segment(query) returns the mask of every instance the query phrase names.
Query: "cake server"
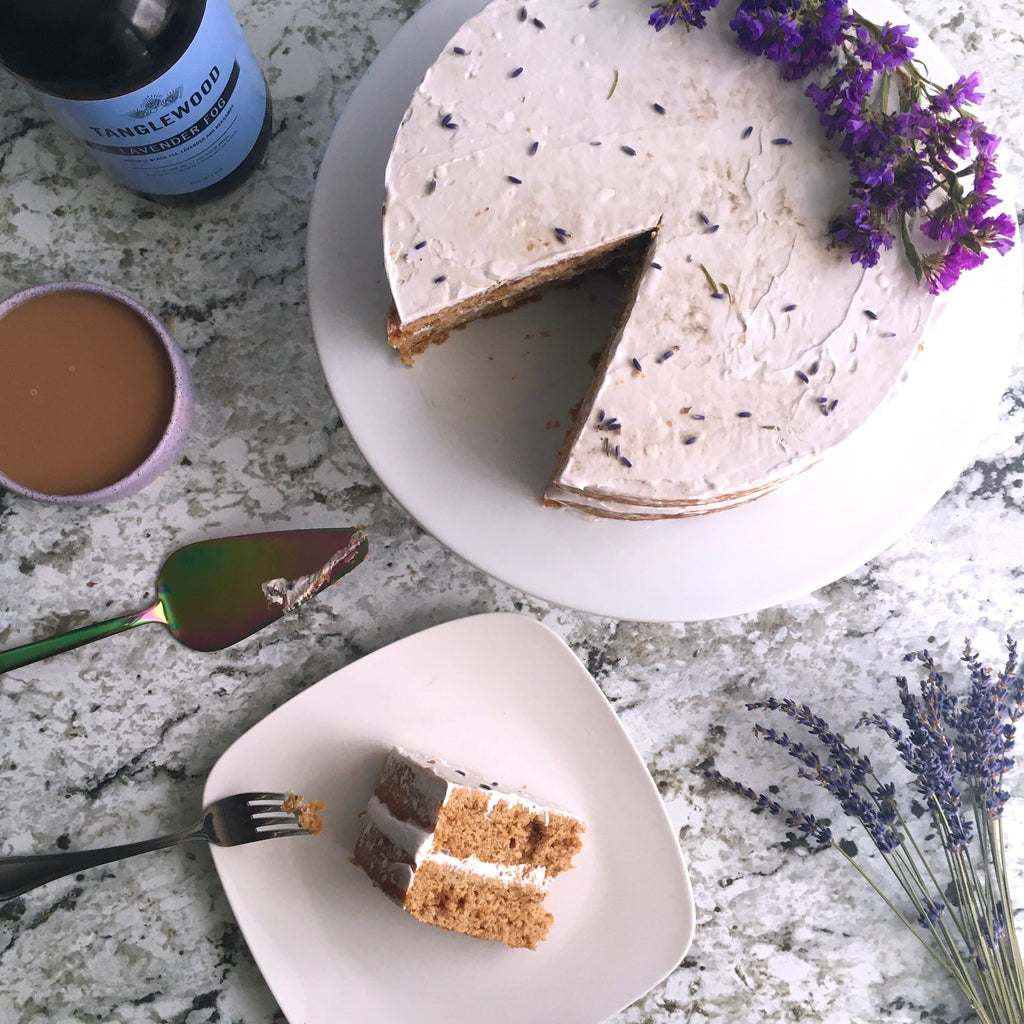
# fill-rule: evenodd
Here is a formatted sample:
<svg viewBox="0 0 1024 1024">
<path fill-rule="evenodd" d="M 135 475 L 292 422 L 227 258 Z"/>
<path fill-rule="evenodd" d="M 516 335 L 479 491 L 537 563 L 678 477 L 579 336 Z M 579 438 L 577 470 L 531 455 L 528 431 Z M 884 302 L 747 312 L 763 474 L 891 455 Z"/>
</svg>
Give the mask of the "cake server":
<svg viewBox="0 0 1024 1024">
<path fill-rule="evenodd" d="M 20 667 L 145 623 L 165 624 L 176 639 L 194 650 L 211 651 L 231 646 L 273 622 L 342 577 L 365 558 L 369 542 L 362 528 L 343 528 L 281 531 L 200 541 L 178 549 L 167 558 L 157 578 L 157 601 L 141 611 L 84 626 L 68 632 L 0 652 L 0 672 Z"/>
</svg>

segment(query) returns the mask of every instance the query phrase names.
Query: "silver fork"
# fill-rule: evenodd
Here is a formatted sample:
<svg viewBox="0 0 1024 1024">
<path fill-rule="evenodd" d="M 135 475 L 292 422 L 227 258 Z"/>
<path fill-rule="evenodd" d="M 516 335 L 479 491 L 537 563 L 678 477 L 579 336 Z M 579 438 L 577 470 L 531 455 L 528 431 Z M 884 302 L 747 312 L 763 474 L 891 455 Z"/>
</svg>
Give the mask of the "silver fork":
<svg viewBox="0 0 1024 1024">
<path fill-rule="evenodd" d="M 265 839 L 311 834 L 300 826 L 295 815 L 281 809 L 288 794 L 256 792 L 235 795 L 220 799 L 207 806 L 200 821 L 178 831 L 150 840 L 85 851 L 52 854 L 0 857 L 0 902 L 13 898 L 50 881 L 92 867 L 194 840 L 206 840 L 214 845 L 230 847 Z"/>
</svg>

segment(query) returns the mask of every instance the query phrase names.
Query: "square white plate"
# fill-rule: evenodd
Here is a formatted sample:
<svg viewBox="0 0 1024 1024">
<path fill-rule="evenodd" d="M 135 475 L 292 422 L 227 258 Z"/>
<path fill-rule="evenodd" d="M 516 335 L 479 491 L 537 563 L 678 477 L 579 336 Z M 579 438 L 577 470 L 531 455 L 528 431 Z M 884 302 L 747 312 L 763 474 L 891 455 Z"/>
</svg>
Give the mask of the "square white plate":
<svg viewBox="0 0 1024 1024">
<path fill-rule="evenodd" d="M 334 1024 L 340 1019 L 388 1024 L 523 1024 L 598 1024 L 647 992 L 677 965 L 690 945 L 695 917 L 690 884 L 676 836 L 648 770 L 597 685 L 562 639 L 533 619 L 511 614 L 485 614 L 436 626 L 369 655 L 324 679 L 264 719 L 230 747 L 214 766 L 205 788 L 205 801 L 248 790 L 290 790 L 328 803 L 323 834 L 316 838 L 284 839 L 212 851 L 225 891 L 251 951 L 291 1024 Z M 576 868 L 553 881 L 547 903 L 556 923 L 536 952 L 475 940 L 418 923 L 380 893 L 349 860 L 358 825 L 386 753 L 397 744 L 492 774 L 507 789 L 526 787 L 539 798 L 583 816 L 588 826 Z"/>
</svg>

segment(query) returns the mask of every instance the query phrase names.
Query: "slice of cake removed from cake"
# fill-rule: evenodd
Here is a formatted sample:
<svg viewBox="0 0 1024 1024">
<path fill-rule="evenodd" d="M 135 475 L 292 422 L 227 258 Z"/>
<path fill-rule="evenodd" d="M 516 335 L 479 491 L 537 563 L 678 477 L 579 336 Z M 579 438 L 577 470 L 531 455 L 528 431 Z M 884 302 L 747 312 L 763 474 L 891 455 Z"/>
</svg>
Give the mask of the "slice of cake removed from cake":
<svg viewBox="0 0 1024 1024">
<path fill-rule="evenodd" d="M 548 880 L 572 867 L 586 824 L 574 815 L 541 805 L 522 792 L 503 792 L 494 781 L 433 758 L 425 758 L 394 747 L 388 755 L 364 818 L 352 859 L 382 891 L 419 921 L 476 937 L 532 949 L 546 937 L 554 918 L 543 906 Z"/>
</svg>

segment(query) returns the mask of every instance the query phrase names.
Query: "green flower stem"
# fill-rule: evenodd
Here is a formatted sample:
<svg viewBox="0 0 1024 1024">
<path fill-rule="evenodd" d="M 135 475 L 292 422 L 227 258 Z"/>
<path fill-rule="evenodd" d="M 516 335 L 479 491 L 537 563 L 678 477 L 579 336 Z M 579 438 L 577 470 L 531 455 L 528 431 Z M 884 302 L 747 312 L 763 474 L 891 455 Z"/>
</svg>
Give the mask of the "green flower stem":
<svg viewBox="0 0 1024 1024">
<path fill-rule="evenodd" d="M 951 833 L 949 820 L 934 800 L 928 801 L 933 822 L 942 842 L 956 898 L 951 908 L 943 895 L 943 890 L 913 831 L 898 806 L 894 807 L 903 843 L 892 852 L 881 857 L 920 918 L 927 920 L 928 905 L 937 901 L 946 904 L 946 914 L 924 932 L 912 924 L 883 892 L 876 882 L 840 847 L 843 854 L 956 983 L 985 1024 L 1017 1024 L 1024 1019 L 1024 1005 L 1020 998 L 1022 983 L 1016 933 L 1008 921 L 1005 933 L 1013 938 L 1009 951 L 1002 941 L 995 943 L 997 898 L 1004 908 L 1010 908 L 1001 835 L 997 843 L 989 831 L 990 819 L 978 811 L 978 800 L 971 800 L 983 868 L 981 876 L 966 850 L 950 851 L 948 843 Z M 876 788 L 864 783 L 862 789 L 880 811 L 884 804 L 874 795 L 882 784 L 873 772 L 869 777 Z M 965 959 L 961 945 L 974 950 L 974 956 Z M 947 915 L 954 924 L 960 943 L 946 922 Z"/>
<path fill-rule="evenodd" d="M 946 849 L 946 858 L 958 904 L 962 910 L 960 930 L 965 945 L 974 952 L 973 959 L 980 989 L 977 1001 L 971 1001 L 977 1012 L 982 1005 L 998 1024 L 1016 1024 L 1024 1019 L 1024 1005 L 1019 998 L 1020 980 L 1020 958 L 1013 949 L 1007 954 L 1003 938 L 994 942 L 995 930 L 994 906 L 986 887 L 979 885 L 978 869 L 965 848 L 954 852 Z M 948 821 L 939 810 L 933 808 L 933 816 L 940 835 L 949 836 Z M 1003 906 L 1008 919 L 1005 923 L 1006 934 L 1013 934 L 1012 908 L 1007 891 Z M 979 827 L 979 836 L 987 834 L 987 827 Z M 984 860 L 986 871 L 990 862 Z"/>
<path fill-rule="evenodd" d="M 1018 1004 L 1022 1009 L 1022 1017 L 1024 1017 L 1024 977 L 1021 970 L 1022 960 L 1018 937 L 1013 918 L 1013 906 L 1010 895 L 1003 837 L 1002 818 L 996 822 L 996 841 L 994 845 L 996 874 L 1000 896 L 1007 918 L 1007 931 L 1009 942 L 1010 973 L 1014 982 Z"/>
<path fill-rule="evenodd" d="M 986 868 L 990 869 L 994 877 L 990 905 L 994 906 L 997 898 L 1003 909 L 1004 931 L 999 942 L 999 948 L 1001 969 L 998 973 L 1004 982 L 1006 1005 L 1011 1008 L 1017 1020 L 1024 1020 L 1024 979 L 1018 939 L 1014 923 L 1013 905 L 1009 891 L 1001 819 L 994 819 L 985 812 L 985 833 L 992 856 L 986 860 Z"/>
<path fill-rule="evenodd" d="M 892 81 L 892 76 L 890 72 L 886 72 L 882 75 L 878 105 L 880 110 L 887 111 L 889 107 L 890 92 Z"/>
<path fill-rule="evenodd" d="M 935 899 L 945 903 L 942 887 L 932 869 L 929 861 L 918 843 L 916 836 L 898 806 L 893 804 L 903 843 L 910 847 L 908 853 L 901 848 L 885 858 L 901 886 L 914 901 L 915 908 L 922 917 L 927 917 L 923 901 Z M 946 951 L 954 962 L 960 959 L 958 946 L 944 925 L 941 932 L 948 947 Z M 965 934 L 965 926 L 961 916 L 962 906 L 954 908 L 947 907 L 947 912 L 956 920 L 958 931 Z M 906 874 L 897 871 L 891 862 L 902 851 L 908 866 Z M 922 867 L 931 887 L 925 881 L 917 865 Z M 872 778 L 877 786 L 881 787 L 881 781 L 872 773 Z M 920 902 L 917 897 L 915 893 L 920 893 Z"/>
<path fill-rule="evenodd" d="M 995 975 L 992 959 L 991 930 L 987 936 L 978 916 L 979 902 L 975 870 L 966 850 L 950 851 L 944 847 L 948 866 L 956 895 L 956 901 L 963 912 L 962 936 L 969 949 L 973 949 L 980 985 L 985 994 L 985 1006 L 996 1007 L 1000 1001 L 998 994 L 1000 980 Z M 932 813 L 943 835 L 948 835 L 948 823 L 940 811 Z"/>
<path fill-rule="evenodd" d="M 832 845 L 861 876 L 902 924 L 922 945 L 942 969 L 949 973 L 977 1013 L 983 1024 L 1010 1024 L 989 1016 L 981 1002 L 981 999 L 969 975 L 963 968 L 962 960 L 958 957 L 951 961 L 942 955 L 917 927 L 909 920 L 869 874 L 848 854 L 834 842 Z"/>
<path fill-rule="evenodd" d="M 894 806 L 903 844 L 890 854 L 883 854 L 883 860 L 912 903 L 920 918 L 927 920 L 927 903 L 941 899 L 942 889 L 918 843 L 916 837 L 898 806 Z M 927 931 L 933 942 L 928 942 L 919 930 L 909 925 L 902 914 L 897 914 L 930 950 L 947 972 L 951 974 L 965 993 L 973 993 L 973 999 L 978 997 L 960 953 L 956 940 L 942 919 Z M 959 933 L 965 934 L 964 922 L 959 919 L 961 908 L 946 908 L 956 920 Z M 876 790 L 864 785 L 864 790 L 881 811 L 882 804 L 873 795 Z M 881 780 L 873 772 L 870 777 L 877 789 L 881 788 Z M 926 882 L 924 876 L 931 882 L 931 888 Z"/>
</svg>

